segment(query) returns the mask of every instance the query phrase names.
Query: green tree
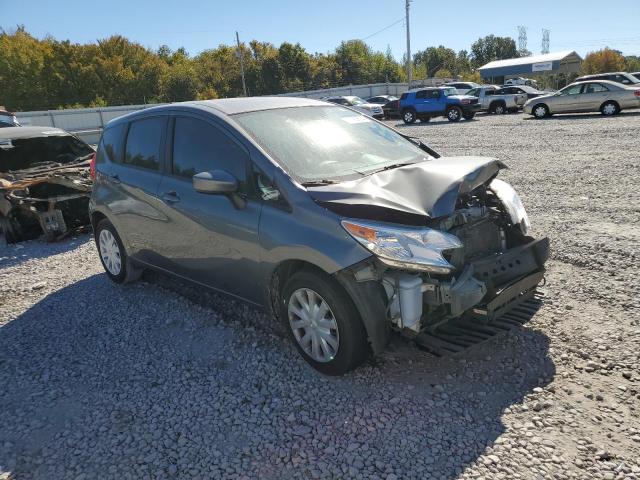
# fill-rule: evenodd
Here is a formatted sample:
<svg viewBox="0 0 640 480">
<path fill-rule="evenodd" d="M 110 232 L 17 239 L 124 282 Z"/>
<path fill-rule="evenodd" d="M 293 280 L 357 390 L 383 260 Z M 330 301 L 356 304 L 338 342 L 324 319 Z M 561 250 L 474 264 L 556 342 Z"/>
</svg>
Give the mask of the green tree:
<svg viewBox="0 0 640 480">
<path fill-rule="evenodd" d="M 413 61 L 416 68 L 424 67 L 427 77 L 434 77 L 438 70 L 444 69 L 450 72 L 456 72 L 456 54 L 454 50 L 441 45 L 437 47 L 429 47 L 422 51 L 418 51 L 413 57 Z"/>
<path fill-rule="evenodd" d="M 497 60 L 514 58 L 518 57 L 518 53 L 515 40 L 509 37 L 498 37 L 493 35 L 489 35 L 475 41 L 471 47 L 471 63 L 474 68 L 480 67 L 492 61 Z"/>
</svg>

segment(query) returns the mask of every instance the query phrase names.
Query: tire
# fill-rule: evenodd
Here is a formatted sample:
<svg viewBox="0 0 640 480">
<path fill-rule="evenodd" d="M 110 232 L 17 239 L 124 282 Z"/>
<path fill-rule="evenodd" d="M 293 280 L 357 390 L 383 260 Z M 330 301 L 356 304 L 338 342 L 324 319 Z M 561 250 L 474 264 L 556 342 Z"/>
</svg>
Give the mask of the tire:
<svg viewBox="0 0 640 480">
<path fill-rule="evenodd" d="M 334 280 L 324 274 L 303 270 L 292 275 L 283 288 L 280 299 L 280 317 L 294 344 L 303 358 L 314 368 L 322 373 L 330 375 L 341 375 L 358 366 L 367 358 L 368 348 L 365 331 L 358 313 L 352 301 Z M 315 305 L 311 310 L 317 314 L 319 308 L 328 307 L 321 319 L 309 314 L 309 309 L 305 307 L 305 300 L 307 305 Z M 321 326 L 316 323 L 321 321 L 325 324 Z M 314 334 L 316 339 L 314 352 Z M 310 338 L 304 340 L 308 333 Z M 299 329 L 293 326 L 299 324 Z M 319 335 L 318 330 L 324 332 Z"/>
<path fill-rule="evenodd" d="M 447 119 L 451 122 L 459 122 L 462 117 L 462 111 L 459 107 L 455 106 L 453 106 L 448 109 L 446 113 Z"/>
<path fill-rule="evenodd" d="M 100 260 L 107 275 L 113 282 L 120 284 L 128 283 L 137 280 L 142 273 L 142 269 L 135 267 L 132 263 L 127 255 L 121 240 L 115 228 L 108 219 L 102 219 L 97 225 L 95 231 L 95 239 Z"/>
<path fill-rule="evenodd" d="M 11 218 L 4 217 L 3 215 L 0 215 L 0 232 L 2 232 L 4 236 L 5 243 L 8 245 L 17 243 L 22 240 L 18 231 Z"/>
<path fill-rule="evenodd" d="M 534 117 L 540 119 L 548 117 L 550 115 L 548 107 L 544 104 L 536 104 L 532 109 L 532 113 Z"/>
<path fill-rule="evenodd" d="M 620 112 L 620 108 L 618 104 L 616 102 L 612 101 L 608 101 L 604 103 L 603 103 L 601 107 L 600 108 L 600 112 L 605 116 L 612 116 L 617 114 Z"/>
<path fill-rule="evenodd" d="M 468 113 L 463 115 L 463 118 L 466 120 L 470 120 L 474 118 L 475 116 L 475 112 L 471 112 L 473 113 Z"/>
<path fill-rule="evenodd" d="M 409 109 L 402 111 L 402 118 L 405 124 L 414 124 L 417 118 L 415 111 Z"/>
<path fill-rule="evenodd" d="M 490 105 L 489 111 L 492 113 L 498 114 L 499 115 L 507 113 L 506 105 L 502 102 L 495 102 Z"/>
</svg>

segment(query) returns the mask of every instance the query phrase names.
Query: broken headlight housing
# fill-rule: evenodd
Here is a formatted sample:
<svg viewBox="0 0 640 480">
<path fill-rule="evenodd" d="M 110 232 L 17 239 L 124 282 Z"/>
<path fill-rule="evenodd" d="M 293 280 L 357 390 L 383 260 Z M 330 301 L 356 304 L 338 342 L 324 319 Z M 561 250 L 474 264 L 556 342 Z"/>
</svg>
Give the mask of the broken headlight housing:
<svg viewBox="0 0 640 480">
<path fill-rule="evenodd" d="M 506 182 L 496 178 L 491 183 L 489 187 L 497 196 L 507 211 L 514 226 L 519 226 L 523 234 L 527 235 L 531 227 L 529 219 L 520 197 L 512 186 Z"/>
<path fill-rule="evenodd" d="M 462 247 L 461 241 L 456 237 L 450 234 L 429 228 L 405 228 L 373 223 L 348 220 L 342 220 L 342 226 L 350 235 L 379 258 L 386 265 L 407 270 L 421 271 L 439 274 L 448 274 L 455 268 L 443 257 L 442 252 L 448 250 Z"/>
</svg>

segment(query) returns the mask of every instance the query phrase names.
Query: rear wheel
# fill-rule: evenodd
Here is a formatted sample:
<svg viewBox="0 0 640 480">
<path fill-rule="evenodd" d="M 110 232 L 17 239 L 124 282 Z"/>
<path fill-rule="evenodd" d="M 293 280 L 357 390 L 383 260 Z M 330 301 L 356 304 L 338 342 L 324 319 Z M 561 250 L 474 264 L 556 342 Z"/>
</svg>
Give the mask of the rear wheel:
<svg viewBox="0 0 640 480">
<path fill-rule="evenodd" d="M 415 112 L 411 110 L 406 110 L 402 112 L 402 117 L 405 124 L 414 124 L 417 118 Z"/>
<path fill-rule="evenodd" d="M 462 117 L 462 111 L 459 107 L 453 106 L 454 107 L 450 107 L 447 111 L 447 119 L 451 122 L 458 122 Z"/>
<path fill-rule="evenodd" d="M 549 116 L 549 110 L 547 106 L 543 104 L 539 104 L 535 106 L 534 106 L 532 110 L 533 114 L 536 118 L 541 119 L 546 117 Z"/>
<path fill-rule="evenodd" d="M 368 351 L 365 331 L 359 316 L 352 301 L 333 279 L 319 272 L 301 271 L 294 274 L 287 282 L 282 292 L 280 302 L 280 316 L 298 351 L 308 363 L 320 372 L 331 375 L 340 375 L 358 366 L 366 359 Z"/>
<path fill-rule="evenodd" d="M 100 259 L 103 266 L 108 277 L 113 281 L 120 284 L 130 282 L 138 279 L 142 272 L 142 270 L 134 266 L 128 257 L 124 248 L 121 240 L 114 227 L 109 220 L 103 219 L 96 225 L 95 235 L 95 239 Z"/>
<path fill-rule="evenodd" d="M 490 105 L 490 112 L 497 114 L 503 114 L 507 112 L 506 105 L 502 102 L 496 102 Z"/>
<path fill-rule="evenodd" d="M 619 105 L 615 102 L 611 101 L 607 101 L 601 106 L 600 110 L 602 114 L 606 116 L 610 116 L 618 114 L 620 110 Z"/>
</svg>

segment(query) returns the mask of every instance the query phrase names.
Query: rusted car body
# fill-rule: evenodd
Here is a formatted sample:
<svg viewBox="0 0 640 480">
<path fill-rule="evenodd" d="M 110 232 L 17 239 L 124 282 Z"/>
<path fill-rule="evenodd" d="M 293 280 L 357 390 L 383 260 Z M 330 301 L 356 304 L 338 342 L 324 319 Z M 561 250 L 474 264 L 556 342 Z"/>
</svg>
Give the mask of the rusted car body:
<svg viewBox="0 0 640 480">
<path fill-rule="evenodd" d="M 43 236 L 50 240 L 56 240 L 72 230 L 89 225 L 88 206 L 92 185 L 90 173 L 90 163 L 95 151 L 87 144 L 76 137 L 60 129 L 44 127 L 9 127 L 0 130 L 0 227 L 8 244 Z"/>
</svg>

